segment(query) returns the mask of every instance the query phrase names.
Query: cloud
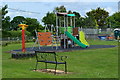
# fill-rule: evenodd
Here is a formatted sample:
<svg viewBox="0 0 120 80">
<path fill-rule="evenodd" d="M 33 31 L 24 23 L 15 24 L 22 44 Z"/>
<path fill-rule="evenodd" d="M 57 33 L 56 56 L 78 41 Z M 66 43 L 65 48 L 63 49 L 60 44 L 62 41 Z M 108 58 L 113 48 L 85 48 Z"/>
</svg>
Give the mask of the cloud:
<svg viewBox="0 0 120 80">
<path fill-rule="evenodd" d="M 85 12 L 86 13 L 92 10 L 93 9 L 89 9 L 85 10 Z"/>
<path fill-rule="evenodd" d="M 104 9 L 107 11 L 108 11 L 110 16 L 114 13 L 115 13 L 114 9 L 110 8 L 112 7 L 108 7 Z"/>
<path fill-rule="evenodd" d="M 9 17 L 14 18 L 16 16 L 21 16 L 30 17 L 34 15 L 31 13 L 22 12 L 14 11 L 10 11 L 5 15 L 7 16 L 11 16 Z"/>
<path fill-rule="evenodd" d="M 120 0 L 4 0 L 4 2 L 118 2 Z"/>
</svg>

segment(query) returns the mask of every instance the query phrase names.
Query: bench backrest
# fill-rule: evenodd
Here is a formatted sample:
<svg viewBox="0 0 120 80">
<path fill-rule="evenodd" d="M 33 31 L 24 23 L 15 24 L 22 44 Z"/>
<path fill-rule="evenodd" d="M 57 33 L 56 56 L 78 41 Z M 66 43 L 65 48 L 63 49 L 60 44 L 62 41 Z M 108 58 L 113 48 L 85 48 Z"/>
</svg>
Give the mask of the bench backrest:
<svg viewBox="0 0 120 80">
<path fill-rule="evenodd" d="M 57 63 L 56 54 L 55 52 L 45 52 L 35 51 L 37 61 L 56 61 Z"/>
</svg>

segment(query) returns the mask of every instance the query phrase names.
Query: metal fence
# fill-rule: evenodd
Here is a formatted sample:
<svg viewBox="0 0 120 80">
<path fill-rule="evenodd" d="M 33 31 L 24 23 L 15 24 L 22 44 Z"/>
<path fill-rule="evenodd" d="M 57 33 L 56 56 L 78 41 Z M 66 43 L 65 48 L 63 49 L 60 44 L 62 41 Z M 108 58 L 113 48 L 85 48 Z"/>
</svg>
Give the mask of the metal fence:
<svg viewBox="0 0 120 80">
<path fill-rule="evenodd" d="M 98 35 L 99 37 L 100 35 L 103 36 L 114 35 L 114 29 L 109 28 L 105 29 L 90 29 L 86 28 L 88 29 L 82 28 L 84 29 L 79 29 L 82 30 L 85 34 L 87 39 L 98 39 Z"/>
<path fill-rule="evenodd" d="M 18 41 L 18 42 L 22 41 L 22 38 L 20 37 L 7 37 L 5 38 L 1 38 L 0 40 L 4 41 L 15 42 L 13 41 Z M 25 40 L 27 41 L 35 39 L 34 37 L 26 37 Z"/>
<path fill-rule="evenodd" d="M 109 29 L 111 28 L 105 29 L 94 29 L 82 28 L 83 29 L 79 29 L 81 30 L 85 33 L 85 37 L 88 39 L 98 39 L 98 36 L 102 35 L 106 36 L 107 35 L 113 35 L 114 34 L 113 31 L 115 29 Z M 21 37 L 8 37 L 4 38 L 0 38 L 0 40 L 5 41 L 11 41 L 12 42 L 17 41 L 21 41 L 22 40 Z M 27 42 L 28 40 L 32 40 L 36 38 L 34 37 L 30 36 L 32 37 L 26 37 Z"/>
</svg>

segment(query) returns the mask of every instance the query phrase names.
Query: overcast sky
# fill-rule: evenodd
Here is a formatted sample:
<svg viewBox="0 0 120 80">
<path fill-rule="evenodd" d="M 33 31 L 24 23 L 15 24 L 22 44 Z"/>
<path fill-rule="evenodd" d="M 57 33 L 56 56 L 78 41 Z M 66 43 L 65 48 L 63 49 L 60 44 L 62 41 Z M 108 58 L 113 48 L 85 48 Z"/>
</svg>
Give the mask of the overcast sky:
<svg viewBox="0 0 120 80">
<path fill-rule="evenodd" d="M 39 23 L 43 23 L 41 21 L 42 17 L 44 17 L 48 11 L 51 12 L 53 11 L 55 7 L 63 5 L 65 6 L 67 10 L 75 11 L 80 13 L 82 17 L 83 16 L 87 15 L 86 14 L 84 14 L 92 9 L 97 9 L 95 8 L 99 7 L 103 8 L 111 14 L 108 15 L 111 15 L 116 12 L 118 11 L 118 1 L 120 0 L 96 0 L 98 1 L 94 0 L 83 0 L 85 1 L 81 0 L 82 1 L 78 0 L 58 0 L 60 1 L 56 0 L 3 0 L 2 2 L 1 0 L 0 6 L 2 5 L 3 7 L 6 3 L 10 9 L 7 10 L 10 12 L 6 15 L 9 16 L 12 18 L 16 16 L 21 16 L 35 18 L 39 20 L 41 22 Z M 23 12 L 18 10 L 22 10 L 27 11 L 29 12 Z M 11 10 L 11 7 L 13 9 L 18 9 L 16 10 Z M 35 13 L 29 13 L 31 12 L 37 12 Z"/>
</svg>

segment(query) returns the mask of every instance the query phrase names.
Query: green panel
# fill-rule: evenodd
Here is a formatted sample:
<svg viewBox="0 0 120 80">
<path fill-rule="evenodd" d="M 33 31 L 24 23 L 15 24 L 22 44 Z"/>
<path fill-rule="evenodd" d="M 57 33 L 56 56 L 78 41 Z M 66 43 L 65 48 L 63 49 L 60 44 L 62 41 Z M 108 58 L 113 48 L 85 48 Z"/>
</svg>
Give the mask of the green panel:
<svg viewBox="0 0 120 80">
<path fill-rule="evenodd" d="M 84 48 L 88 47 L 86 45 L 82 43 L 77 39 L 73 36 L 67 31 L 66 30 L 65 34 L 76 43 L 83 48 Z"/>
<path fill-rule="evenodd" d="M 74 26 L 67 26 L 70 27 L 74 28 Z"/>
<path fill-rule="evenodd" d="M 64 27 L 59 27 L 60 32 L 61 32 L 63 35 L 66 28 Z M 72 27 L 67 27 L 67 31 L 70 33 L 72 33 Z"/>
<path fill-rule="evenodd" d="M 67 16 L 75 16 L 75 14 L 67 14 Z"/>
</svg>

